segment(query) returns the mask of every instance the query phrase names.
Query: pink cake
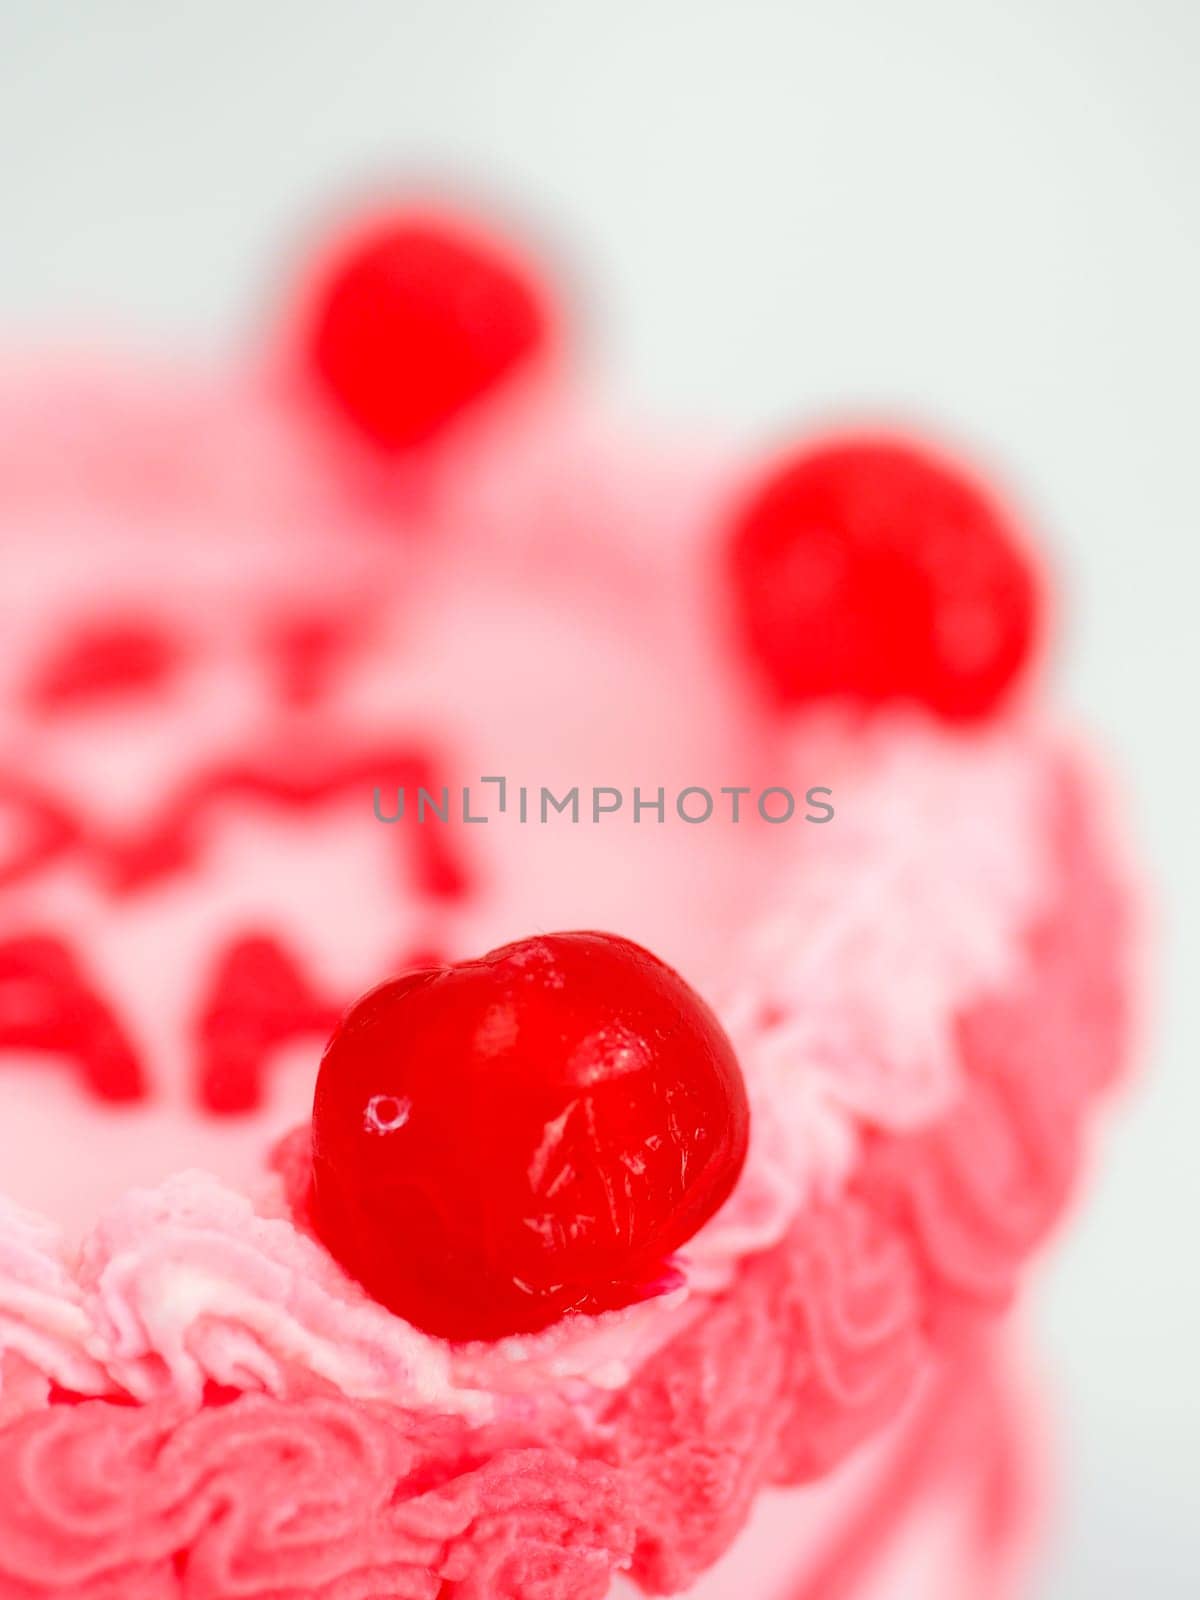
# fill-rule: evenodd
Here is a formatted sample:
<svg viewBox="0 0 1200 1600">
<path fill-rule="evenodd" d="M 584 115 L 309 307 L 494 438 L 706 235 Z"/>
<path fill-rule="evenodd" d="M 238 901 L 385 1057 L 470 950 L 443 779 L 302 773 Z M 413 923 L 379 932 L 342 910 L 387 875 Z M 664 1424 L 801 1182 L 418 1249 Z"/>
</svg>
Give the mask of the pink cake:
<svg viewBox="0 0 1200 1600">
<path fill-rule="evenodd" d="M 270 361 L 216 371 L 76 356 L 5 373 L 0 413 L 0 1600 L 383 1600 L 579 1600 L 681 1592 L 703 1600 L 976 1600 L 1015 1592 L 1040 1500 L 1038 1430 L 1005 1316 L 1026 1266 L 1070 1196 L 1093 1107 L 1121 1067 L 1128 996 L 1127 896 L 1100 783 L 1036 698 L 1041 584 L 1008 512 L 940 453 L 880 437 L 804 442 L 767 460 L 618 429 L 577 395 L 554 315 L 517 260 L 455 223 L 379 218 L 307 283 Z M 343 1008 L 370 987 L 419 969 L 425 994 L 504 941 L 521 941 L 520 1024 L 584 1005 L 556 929 L 607 929 L 668 963 L 673 1006 L 735 1063 L 681 1134 L 674 1122 L 695 1048 L 668 1050 L 624 982 L 597 985 L 607 1099 L 576 1082 L 570 1116 L 593 1119 L 550 1179 L 561 1118 L 519 1170 L 539 1196 L 534 1315 L 518 1327 L 478 1271 L 457 1268 L 441 1232 L 467 1184 L 502 1278 L 516 1199 L 499 1183 L 525 1125 L 475 1117 L 426 1170 L 430 1224 L 385 1186 L 369 1193 L 360 1253 L 313 1188 L 312 1100 L 321 1052 Z M 497 1048 L 498 1004 L 405 1096 L 389 1081 L 368 1102 L 362 1155 L 339 1155 L 327 1181 L 362 1199 L 367 1166 L 453 1109 L 460 1075 Z M 443 1269 L 456 1337 L 433 1329 L 412 1284 Z M 594 1225 L 584 1291 L 552 1299 L 553 1272 Z M 343 1095 L 345 1042 L 367 1038 L 359 1006 L 332 1045 L 321 1079 Z M 530 1072 L 552 1074 L 556 1022 L 543 1028 Z M 604 1191 L 601 1221 L 569 1197 L 573 1182 Z M 655 1116 L 680 1163 L 657 1179 Z M 735 1106 L 748 1110 L 748 1146 L 728 1133 Z"/>
</svg>

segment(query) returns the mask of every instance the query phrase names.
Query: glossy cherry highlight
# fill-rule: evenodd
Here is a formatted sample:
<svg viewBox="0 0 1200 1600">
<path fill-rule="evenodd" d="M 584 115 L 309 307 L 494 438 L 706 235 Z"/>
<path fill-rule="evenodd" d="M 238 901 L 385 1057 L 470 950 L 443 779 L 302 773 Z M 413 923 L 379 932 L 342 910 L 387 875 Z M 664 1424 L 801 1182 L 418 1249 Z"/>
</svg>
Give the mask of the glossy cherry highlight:
<svg viewBox="0 0 1200 1600">
<path fill-rule="evenodd" d="M 395 452 L 422 445 L 527 363 L 550 342 L 551 313 L 530 272 L 505 247 L 478 230 L 443 215 L 395 213 L 370 220 L 333 252 L 309 297 L 303 340 L 305 356 L 320 389 L 361 434 L 386 451 Z"/>
<path fill-rule="evenodd" d="M 370 991 L 343 1017 L 321 1061 L 313 1109 L 313 1214 L 327 1247 L 382 1304 L 427 1330 L 454 1339 L 492 1338 L 541 1329 L 569 1312 L 612 1309 L 655 1292 L 669 1277 L 669 1258 L 729 1196 L 744 1163 L 750 1123 L 745 1089 L 731 1044 L 713 1013 L 674 970 L 629 940 L 594 931 L 538 936 L 501 947 L 478 960 L 407 973 Z"/>
<path fill-rule="evenodd" d="M 924 704 L 948 721 L 980 720 L 1002 705 L 1030 657 L 1038 629 L 1039 593 L 1031 565 L 1005 513 L 967 474 L 930 452 L 893 437 L 860 436 L 835 439 L 797 453 L 780 464 L 740 510 L 727 551 L 742 639 L 777 701 L 793 705 L 820 696 L 847 696 L 870 703 L 904 697 Z"/>
</svg>

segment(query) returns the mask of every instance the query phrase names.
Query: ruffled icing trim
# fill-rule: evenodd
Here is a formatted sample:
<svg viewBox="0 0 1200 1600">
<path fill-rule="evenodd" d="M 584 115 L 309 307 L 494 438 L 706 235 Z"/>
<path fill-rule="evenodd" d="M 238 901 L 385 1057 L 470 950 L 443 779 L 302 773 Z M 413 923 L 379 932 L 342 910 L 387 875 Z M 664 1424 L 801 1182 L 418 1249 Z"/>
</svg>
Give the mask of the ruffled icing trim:
<svg viewBox="0 0 1200 1600">
<path fill-rule="evenodd" d="M 52 1224 L 17 1207 L 0 1196 L 0 1425 L 29 1409 L 45 1404 L 53 1387 L 83 1394 L 102 1394 L 110 1387 L 104 1366 L 89 1354 L 90 1318 L 62 1240 Z"/>
<path fill-rule="evenodd" d="M 232 1404 L 185 1413 L 169 1400 L 129 1409 L 92 1401 L 73 1408 L 57 1407 L 14 1424 L 0 1445 L 0 1581 L 6 1600 L 75 1595 L 88 1600 L 159 1600 L 239 1595 L 267 1600 L 319 1594 L 323 1600 L 363 1600 L 380 1595 L 498 1600 L 505 1596 L 601 1597 L 634 1546 L 635 1524 L 626 1487 L 603 1464 L 578 1459 L 568 1451 L 476 1436 L 449 1420 L 433 1424 L 397 1408 L 324 1396 L 285 1404 L 265 1396 L 243 1396 Z"/>
<path fill-rule="evenodd" d="M 78 1276 L 90 1320 L 89 1347 L 100 1354 L 113 1385 L 140 1402 L 171 1395 L 190 1407 L 200 1403 L 207 1384 L 285 1394 L 326 1387 L 363 1397 L 403 1394 L 414 1403 L 469 1409 L 449 1384 L 447 1349 L 352 1288 L 327 1252 L 285 1220 L 257 1216 L 249 1200 L 200 1172 L 175 1176 L 156 1189 L 131 1192 L 105 1218 L 86 1243 Z"/>
<path fill-rule="evenodd" d="M 1078 1170 L 1088 1114 L 1096 1098 L 1119 1075 L 1132 1025 L 1131 948 L 1133 905 L 1124 887 L 1100 861 L 1095 819 L 1079 774 L 1064 767 L 1054 799 L 1052 830 L 1060 866 L 1060 907 L 1037 921 L 1027 937 L 1028 958 L 1012 986 L 978 1001 L 954 1019 L 957 1050 L 966 1067 L 962 1092 L 946 1116 L 927 1128 L 870 1142 L 854 1185 L 877 1212 L 895 1217 L 909 1234 L 934 1287 L 951 1302 L 1000 1309 L 1012 1297 L 1023 1261 L 1045 1236 L 1065 1205 Z"/>
</svg>

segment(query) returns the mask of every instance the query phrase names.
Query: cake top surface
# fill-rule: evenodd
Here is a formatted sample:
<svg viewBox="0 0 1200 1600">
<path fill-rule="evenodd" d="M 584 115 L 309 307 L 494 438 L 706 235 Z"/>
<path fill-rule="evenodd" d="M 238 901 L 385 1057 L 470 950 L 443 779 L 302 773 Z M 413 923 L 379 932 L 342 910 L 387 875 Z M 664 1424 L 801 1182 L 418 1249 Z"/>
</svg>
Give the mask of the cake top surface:
<svg viewBox="0 0 1200 1600">
<path fill-rule="evenodd" d="M 1 398 L 5 648 L 0 665 L 0 800 L 5 808 L 6 1107 L 15 1136 L 5 1184 L 14 1201 L 62 1224 L 70 1288 L 120 1239 L 234 1238 L 257 1271 L 302 1269 L 342 1310 L 406 1349 L 400 1367 L 450 1372 L 455 1362 L 368 1302 L 293 1227 L 264 1159 L 276 1139 L 307 1117 L 316 1046 L 353 995 L 415 960 L 462 959 L 534 931 L 609 928 L 660 954 L 714 1005 L 737 1050 L 753 1112 L 750 1153 L 736 1191 L 681 1252 L 682 1276 L 649 1306 L 548 1334 L 529 1359 L 611 1379 L 755 1250 L 779 1240 L 799 1208 L 844 1186 L 867 1130 L 932 1124 L 959 1092 L 953 1020 L 972 999 L 1011 980 L 1055 874 L 1043 828 L 1057 747 L 1012 692 L 1024 646 L 1010 625 L 1030 580 L 1002 512 L 958 468 L 896 439 L 819 440 L 767 468 L 613 429 L 552 363 L 556 319 L 508 260 L 446 223 L 370 221 L 305 287 L 309 369 L 282 362 L 241 373 L 135 369 L 100 358 L 24 373 Z M 391 339 L 433 389 L 399 407 L 379 371 Z M 50 1152 L 97 1141 L 94 1169 L 65 1172 Z M 395 1365 L 349 1382 L 394 1394 Z M 46 1055 L 78 1067 L 74 1080 L 44 1073 Z M 809 611 L 787 635 L 780 598 Z M 211 1315 L 200 1288 L 173 1301 Z"/>
</svg>

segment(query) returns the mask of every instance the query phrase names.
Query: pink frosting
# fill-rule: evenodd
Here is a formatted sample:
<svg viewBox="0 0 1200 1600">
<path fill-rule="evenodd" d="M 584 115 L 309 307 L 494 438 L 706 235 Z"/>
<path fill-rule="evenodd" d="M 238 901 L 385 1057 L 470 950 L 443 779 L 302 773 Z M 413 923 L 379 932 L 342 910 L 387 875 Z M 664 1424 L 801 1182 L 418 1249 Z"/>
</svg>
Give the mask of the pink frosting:
<svg viewBox="0 0 1200 1600">
<path fill-rule="evenodd" d="M 150 1191 L 134 1191 L 103 1218 L 83 1247 L 80 1276 L 85 1308 L 91 1319 L 89 1348 L 99 1351 L 114 1385 L 142 1402 L 166 1394 L 191 1405 L 199 1404 L 208 1383 L 280 1394 L 319 1384 L 361 1396 L 402 1395 L 414 1401 L 452 1406 L 456 1397 L 447 1380 L 446 1348 L 352 1289 L 328 1254 L 288 1221 L 257 1216 L 249 1200 L 201 1173 L 183 1174 Z"/>
<path fill-rule="evenodd" d="M 809 1204 L 776 1246 L 743 1258 L 730 1285 L 669 1338 L 608 1398 L 585 1408 L 541 1402 L 487 1420 L 334 1395 L 253 1396 L 188 1411 L 175 1392 L 133 1408 L 101 1400 L 43 1407 L 0 1432 L 0 1573 L 13 1596 L 224 1593 L 234 1572 L 243 1594 L 369 1596 L 384 1581 L 397 1593 L 569 1599 L 604 1595 L 611 1574 L 625 1569 L 654 1592 L 683 1588 L 729 1546 L 762 1485 L 816 1479 L 898 1416 L 922 1379 L 1010 1289 L 1018 1267 L 1060 1211 L 1088 1103 L 1115 1070 L 1123 1019 L 1122 908 L 1078 780 L 1065 768 L 1054 787 L 1049 826 L 1057 883 L 1048 906 L 1026 933 L 1030 958 L 1007 987 L 965 1009 L 955 1025 L 960 1092 L 949 1110 L 926 1128 L 870 1130 L 860 1162 L 839 1197 Z M 284 1351 L 277 1335 L 243 1351 L 247 1372 L 284 1374 L 287 1355 L 312 1351 L 309 1319 L 324 1302 L 319 1268 L 311 1300 L 298 1310 L 306 1332 Z M 256 1261 L 308 1260 L 304 1240 L 282 1245 L 286 1223 L 249 1223 Z M 221 1338 L 196 1339 L 170 1335 L 191 1377 L 219 1378 Z M 103 1285 L 106 1262 L 89 1249 L 81 1282 Z M 370 1364 L 384 1337 L 346 1355 Z M 128 1308 L 136 1270 L 111 1304 Z M 122 1260 L 117 1227 L 107 1262 Z M 136 1342 L 125 1375 L 140 1372 Z M 203 1242 L 210 1216 L 191 1234 Z"/>
<path fill-rule="evenodd" d="M 52 1384 L 85 1394 L 103 1393 L 109 1387 L 103 1364 L 88 1354 L 90 1319 L 60 1235 L 50 1222 L 22 1211 L 0 1197 L 0 1422 L 45 1402 Z"/>
</svg>

